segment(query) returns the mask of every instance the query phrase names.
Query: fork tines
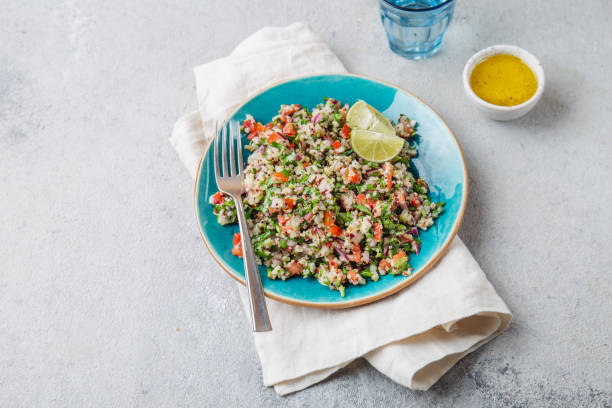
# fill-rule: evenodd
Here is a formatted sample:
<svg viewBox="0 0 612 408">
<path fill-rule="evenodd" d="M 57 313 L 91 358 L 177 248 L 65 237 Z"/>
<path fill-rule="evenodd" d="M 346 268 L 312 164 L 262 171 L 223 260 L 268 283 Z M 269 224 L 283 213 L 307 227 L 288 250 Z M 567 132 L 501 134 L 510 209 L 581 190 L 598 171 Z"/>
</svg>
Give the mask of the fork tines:
<svg viewBox="0 0 612 408">
<path fill-rule="evenodd" d="M 225 178 L 238 176 L 242 174 L 243 170 L 243 162 L 241 138 L 239 125 L 238 121 L 233 120 L 229 122 L 229 138 L 227 134 L 227 122 L 223 123 L 220 134 L 216 123 L 215 126 L 214 151 L 214 158 L 215 176 L 218 178 Z M 221 157 L 221 168 L 219 168 L 219 154 Z M 218 146 L 221 142 L 221 150 Z M 229 155 L 227 151 L 228 147 L 229 143 Z M 228 156 L 229 158 L 229 170 L 228 167 Z"/>
</svg>

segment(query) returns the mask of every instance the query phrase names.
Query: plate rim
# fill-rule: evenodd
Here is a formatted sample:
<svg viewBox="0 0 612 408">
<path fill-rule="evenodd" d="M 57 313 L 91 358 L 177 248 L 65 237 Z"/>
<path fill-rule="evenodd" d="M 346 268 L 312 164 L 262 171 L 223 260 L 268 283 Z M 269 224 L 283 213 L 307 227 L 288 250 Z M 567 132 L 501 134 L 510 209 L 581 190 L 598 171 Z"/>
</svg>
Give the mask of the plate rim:
<svg viewBox="0 0 612 408">
<path fill-rule="evenodd" d="M 382 292 L 370 295 L 363 298 L 342 302 L 309 302 L 271 293 L 264 288 L 263 292 L 266 297 L 277 301 L 295 306 L 301 306 L 320 309 L 344 309 L 363 305 L 383 299 L 406 288 L 421 278 L 432 269 L 447 251 L 461 226 L 466 208 L 469 191 L 469 183 L 468 172 L 463 151 L 456 136 L 450 127 L 438 112 L 420 98 L 411 92 L 398 86 L 376 78 L 359 74 L 331 72 L 321 72 L 321 73 L 299 76 L 275 82 L 263 88 L 254 94 L 244 99 L 225 119 L 226 122 L 251 100 L 272 88 L 290 82 L 311 78 L 329 76 L 343 76 L 363 79 L 388 86 L 411 96 L 431 110 L 440 120 L 450 133 L 458 149 L 463 169 L 464 182 L 461 206 L 457 217 L 448 236 L 440 248 L 425 265 L 408 278 Z M 209 142 L 201 155 L 198 166 L 194 186 L 194 210 L 199 233 L 209 253 L 219 266 L 231 277 L 245 286 L 245 281 L 229 270 L 211 247 L 203 233 L 198 213 L 197 196 L 202 164 L 208 150 L 213 143 Z"/>
</svg>

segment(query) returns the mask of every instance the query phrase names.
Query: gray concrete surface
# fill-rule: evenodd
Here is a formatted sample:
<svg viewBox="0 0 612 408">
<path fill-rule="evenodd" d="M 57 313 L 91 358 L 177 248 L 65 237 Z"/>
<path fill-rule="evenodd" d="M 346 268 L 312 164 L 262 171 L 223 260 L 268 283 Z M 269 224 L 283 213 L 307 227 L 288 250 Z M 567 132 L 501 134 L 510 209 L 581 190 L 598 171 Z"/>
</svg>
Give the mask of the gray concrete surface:
<svg viewBox="0 0 612 408">
<path fill-rule="evenodd" d="M 129 406 L 430 406 L 455 407 L 504 406 L 610 406 L 612 385 L 611 331 L 612 213 L 612 90 L 610 84 L 612 2 L 459 0 L 442 52 L 430 60 L 412 63 L 389 52 L 374 0 L 325 2 L 235 1 L 3 1 L 0 23 L 0 407 Z M 325 382 L 285 398 L 262 386 L 258 361 L 232 280 L 217 268 L 200 239 L 193 216 L 192 182 L 166 141 L 176 117 L 196 106 L 192 66 L 226 55 L 238 41 L 266 24 L 282 25 L 299 20 L 309 21 L 352 72 L 374 76 L 410 89 L 434 106 L 454 129 L 464 149 L 470 173 L 470 201 L 460 234 L 516 316 L 508 332 L 462 360 L 428 392 L 413 392 L 390 381 L 363 361 L 357 361 Z M 510 123 L 495 123 L 481 117 L 464 97 L 460 79 L 463 64 L 476 50 L 497 43 L 519 44 L 539 57 L 547 73 L 547 89 L 541 102 L 527 117 Z"/>
</svg>

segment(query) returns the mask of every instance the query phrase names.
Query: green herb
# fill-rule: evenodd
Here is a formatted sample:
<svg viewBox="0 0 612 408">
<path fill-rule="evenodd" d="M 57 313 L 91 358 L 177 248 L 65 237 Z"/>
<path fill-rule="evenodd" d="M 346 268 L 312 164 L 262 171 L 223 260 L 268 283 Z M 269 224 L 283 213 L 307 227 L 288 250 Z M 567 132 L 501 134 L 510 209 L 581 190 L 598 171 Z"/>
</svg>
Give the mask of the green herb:
<svg viewBox="0 0 612 408">
<path fill-rule="evenodd" d="M 355 205 L 354 203 L 354 207 L 359 210 L 369 215 L 372 215 L 371 210 L 367 207 L 360 203 L 356 203 Z"/>
<path fill-rule="evenodd" d="M 434 218 L 438 218 L 443 211 L 446 203 L 444 202 L 440 202 L 439 204 L 438 202 L 436 208 L 432 211 L 432 215 Z"/>
<path fill-rule="evenodd" d="M 352 218 L 349 213 L 343 212 L 339 212 L 337 215 L 337 219 L 343 223 L 343 224 L 347 224 L 351 222 Z"/>
<path fill-rule="evenodd" d="M 407 158 L 399 155 L 395 157 L 392 162 L 395 163 L 402 163 L 406 165 L 408 167 L 410 167 L 410 162 L 409 158 Z"/>
<path fill-rule="evenodd" d="M 383 228 L 390 231 L 394 230 L 397 224 L 396 224 L 389 219 L 383 218 L 382 222 Z"/>
<path fill-rule="evenodd" d="M 421 194 L 425 194 L 426 193 L 426 189 L 422 186 L 417 184 L 414 184 L 414 189 L 417 193 Z"/>
<path fill-rule="evenodd" d="M 303 207 L 302 208 L 299 213 L 300 216 L 303 216 L 311 212 L 313 207 L 313 204 L 311 203 L 309 203 Z"/>
</svg>

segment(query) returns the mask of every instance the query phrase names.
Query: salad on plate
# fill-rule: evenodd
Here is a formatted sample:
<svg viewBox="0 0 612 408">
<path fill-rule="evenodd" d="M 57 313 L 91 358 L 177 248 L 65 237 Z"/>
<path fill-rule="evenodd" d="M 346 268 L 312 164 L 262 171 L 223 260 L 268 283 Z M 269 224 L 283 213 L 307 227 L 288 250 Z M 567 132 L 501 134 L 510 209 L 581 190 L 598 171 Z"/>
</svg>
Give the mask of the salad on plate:
<svg viewBox="0 0 612 408">
<path fill-rule="evenodd" d="M 403 114 L 393 123 L 362 100 L 350 107 L 333 98 L 324 98 L 323 102 L 311 109 L 295 104 L 283 105 L 270 122 L 264 125 L 248 114 L 241 128 L 250 142 L 246 147 L 251 153 L 244 168 L 244 205 L 253 246 L 259 263 L 267 266 L 268 278 L 285 280 L 295 276 L 314 279 L 343 295 L 348 285 L 363 285 L 371 281 L 378 281 L 383 274 L 411 276 L 410 256 L 419 254 L 421 246 L 419 231 L 429 229 L 443 210 L 445 202 L 434 202 L 430 199 L 427 181 L 412 174 L 410 159 L 417 155 L 415 140 L 418 124 Z M 225 225 L 236 222 L 236 210 L 232 198 L 219 191 L 208 198 L 219 223 Z M 242 256 L 240 234 L 234 234 L 232 254 Z"/>
</svg>

